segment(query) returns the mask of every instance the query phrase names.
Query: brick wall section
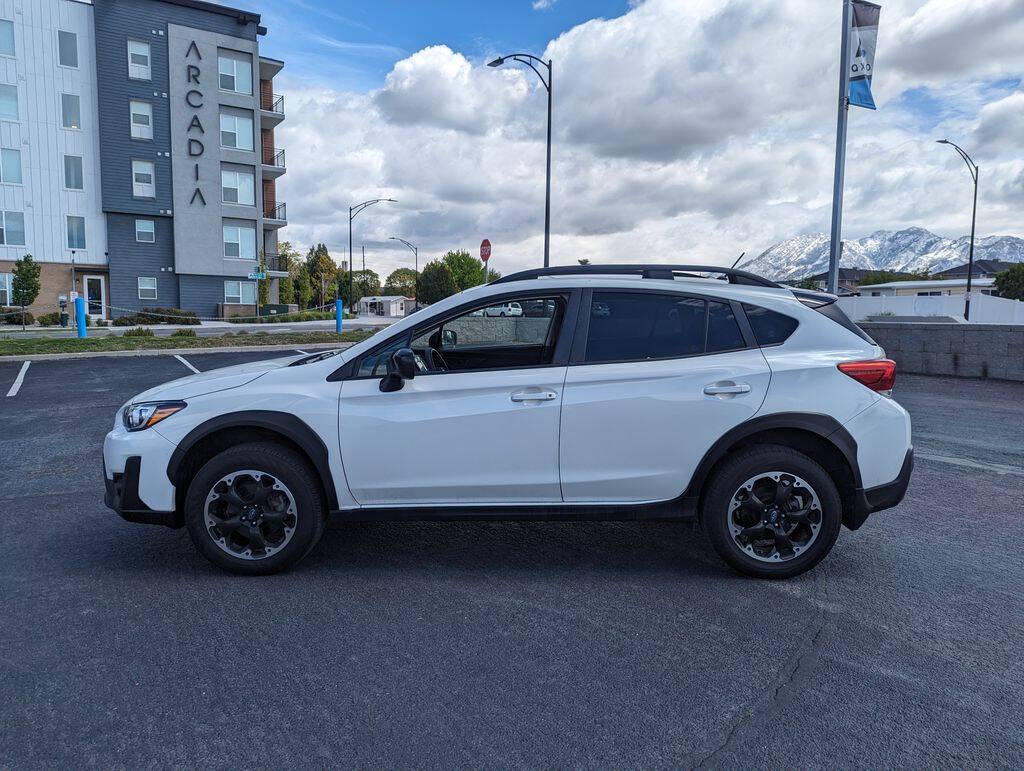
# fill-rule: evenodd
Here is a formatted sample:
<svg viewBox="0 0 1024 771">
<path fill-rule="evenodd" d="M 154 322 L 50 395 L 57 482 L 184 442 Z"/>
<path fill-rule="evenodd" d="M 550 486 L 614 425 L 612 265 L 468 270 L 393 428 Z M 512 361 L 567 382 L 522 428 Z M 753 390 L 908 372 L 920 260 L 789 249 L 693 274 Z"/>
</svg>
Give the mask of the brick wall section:
<svg viewBox="0 0 1024 771">
<path fill-rule="evenodd" d="M 273 92 L 272 81 L 265 79 L 261 79 L 259 84 L 260 94 L 260 105 L 261 109 L 268 110 L 272 109 L 273 97 Z"/>
<path fill-rule="evenodd" d="M 276 205 L 276 189 L 275 180 L 271 179 L 266 179 L 262 181 L 263 203 L 263 207 L 264 215 L 272 213 Z"/>
<path fill-rule="evenodd" d="M 273 161 L 273 157 L 275 153 L 274 146 L 274 131 L 271 127 L 270 129 L 261 129 L 262 163 L 269 164 Z"/>
<path fill-rule="evenodd" d="M 70 296 L 72 269 L 70 263 L 46 263 L 38 262 L 40 269 L 40 292 L 32 306 L 34 316 L 59 310 L 59 295 Z M 75 269 L 76 283 L 75 289 L 84 297 L 83 275 L 102 275 L 108 280 L 104 281 L 108 306 L 110 302 L 110 285 L 107 265 L 78 264 Z M 9 260 L 0 260 L 0 273 L 12 273 L 15 263 Z"/>
<path fill-rule="evenodd" d="M 1004 379 L 1024 382 L 1024 325 L 864 322 L 860 326 L 884 348 L 888 356 L 898 363 L 898 372 L 917 374 Z"/>
</svg>

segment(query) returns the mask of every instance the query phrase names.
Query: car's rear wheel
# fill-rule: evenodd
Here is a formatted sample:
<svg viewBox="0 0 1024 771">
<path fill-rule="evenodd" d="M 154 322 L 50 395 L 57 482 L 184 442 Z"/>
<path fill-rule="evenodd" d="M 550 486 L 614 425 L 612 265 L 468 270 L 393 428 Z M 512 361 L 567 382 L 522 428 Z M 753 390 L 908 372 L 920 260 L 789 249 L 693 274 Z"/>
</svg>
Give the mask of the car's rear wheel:
<svg viewBox="0 0 1024 771">
<path fill-rule="evenodd" d="M 315 546 L 324 530 L 325 514 L 319 482 L 306 460 L 290 449 L 270 442 L 253 442 L 232 447 L 215 456 L 200 469 L 190 484 L 185 503 L 185 519 L 191 538 L 201 553 L 217 566 L 231 572 L 250 575 L 275 573 L 291 567 Z"/>
<path fill-rule="evenodd" d="M 712 475 L 703 499 L 702 522 L 717 553 L 735 569 L 749 575 L 766 578 L 787 578 L 809 570 L 827 555 L 838 536 L 842 516 L 840 496 L 832 479 L 822 467 L 809 457 L 791 448 L 777 445 L 756 445 L 741 450 L 724 462 Z"/>
</svg>

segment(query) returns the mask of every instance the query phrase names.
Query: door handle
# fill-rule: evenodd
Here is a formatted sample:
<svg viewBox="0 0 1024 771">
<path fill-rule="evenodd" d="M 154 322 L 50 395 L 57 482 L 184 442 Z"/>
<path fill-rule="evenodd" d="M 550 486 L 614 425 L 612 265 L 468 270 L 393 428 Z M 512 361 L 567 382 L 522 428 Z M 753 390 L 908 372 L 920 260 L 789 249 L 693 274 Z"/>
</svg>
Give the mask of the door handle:
<svg viewBox="0 0 1024 771">
<path fill-rule="evenodd" d="M 710 384 L 704 387 L 703 392 L 708 395 L 735 395 L 747 393 L 751 391 L 750 385 L 745 383 L 723 383 Z"/>
<path fill-rule="evenodd" d="M 557 399 L 557 392 L 550 390 L 543 390 L 541 391 L 522 391 L 513 393 L 509 396 L 513 402 L 540 401 L 547 401 Z"/>
</svg>

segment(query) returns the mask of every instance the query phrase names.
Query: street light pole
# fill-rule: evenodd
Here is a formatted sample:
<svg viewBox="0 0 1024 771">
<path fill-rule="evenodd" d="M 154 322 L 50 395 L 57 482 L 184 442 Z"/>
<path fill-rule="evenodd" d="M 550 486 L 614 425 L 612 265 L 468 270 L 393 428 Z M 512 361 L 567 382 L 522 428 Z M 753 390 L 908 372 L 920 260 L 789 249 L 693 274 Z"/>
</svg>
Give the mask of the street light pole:
<svg viewBox="0 0 1024 771">
<path fill-rule="evenodd" d="M 545 61 L 539 57 L 526 53 L 517 53 L 497 58 L 488 63 L 488 67 L 499 67 L 507 60 L 512 60 L 530 67 L 537 74 L 547 91 L 546 165 L 545 221 L 544 233 L 544 268 L 549 267 L 550 225 L 551 152 L 552 112 L 552 77 L 553 73 L 552 60 Z M 534 61 L 547 69 L 547 78 L 533 65 Z"/>
<path fill-rule="evenodd" d="M 937 143 L 950 145 L 955 149 L 967 165 L 974 184 L 971 231 L 970 238 L 968 272 L 964 312 L 965 320 L 969 320 L 971 291 L 972 285 L 973 263 L 978 185 L 979 167 L 962 148 L 946 139 L 937 140 Z"/>
<path fill-rule="evenodd" d="M 349 242 L 348 246 L 349 268 L 349 300 L 350 306 L 352 305 L 353 289 L 353 266 L 352 243 L 352 222 L 355 216 L 359 214 L 362 210 L 372 205 L 382 202 L 398 202 L 394 199 L 386 198 L 378 198 L 369 200 L 349 207 Z"/>
<path fill-rule="evenodd" d="M 392 240 L 396 240 L 402 243 L 414 252 L 415 268 L 414 293 L 414 309 L 418 311 L 418 248 L 407 240 L 397 237 L 388 237 Z"/>
</svg>

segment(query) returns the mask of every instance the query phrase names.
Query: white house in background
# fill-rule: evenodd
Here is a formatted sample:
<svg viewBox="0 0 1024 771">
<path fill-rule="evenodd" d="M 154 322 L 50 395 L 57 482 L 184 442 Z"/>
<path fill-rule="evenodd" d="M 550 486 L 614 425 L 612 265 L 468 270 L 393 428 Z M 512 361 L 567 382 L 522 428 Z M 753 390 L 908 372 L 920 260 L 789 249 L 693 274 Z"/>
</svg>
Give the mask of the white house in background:
<svg viewBox="0 0 1024 771">
<path fill-rule="evenodd" d="M 403 296 L 369 296 L 362 298 L 359 302 L 358 307 L 360 315 L 372 315 L 390 317 L 405 317 L 407 305 L 411 306 L 412 300 Z"/>
<path fill-rule="evenodd" d="M 937 296 L 960 295 L 966 294 L 967 278 L 955 279 L 908 281 L 897 281 L 860 287 L 860 293 L 862 297 L 893 296 Z M 987 295 L 996 294 L 994 278 L 974 278 L 972 282 L 972 293 L 977 292 Z"/>
</svg>

